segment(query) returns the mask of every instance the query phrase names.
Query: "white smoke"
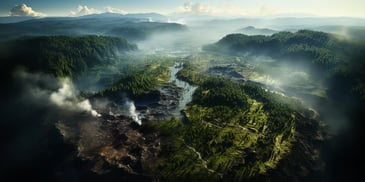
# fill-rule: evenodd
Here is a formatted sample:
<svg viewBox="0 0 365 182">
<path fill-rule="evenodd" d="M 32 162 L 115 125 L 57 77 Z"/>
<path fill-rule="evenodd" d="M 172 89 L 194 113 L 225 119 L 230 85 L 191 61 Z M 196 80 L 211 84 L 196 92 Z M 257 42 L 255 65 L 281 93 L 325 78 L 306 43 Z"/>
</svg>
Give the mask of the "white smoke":
<svg viewBox="0 0 365 182">
<path fill-rule="evenodd" d="M 128 109 L 129 115 L 133 120 L 135 122 L 140 125 L 142 125 L 142 122 L 140 118 L 139 114 L 136 110 L 136 108 L 133 101 L 127 101 L 126 100 L 125 105 Z"/>
<path fill-rule="evenodd" d="M 70 80 L 69 79 L 65 79 L 61 81 L 61 87 L 55 92 L 53 92 L 50 96 L 50 100 L 55 104 L 60 107 L 63 107 L 67 109 L 73 109 L 83 111 L 89 112 L 92 116 L 96 117 L 100 117 L 101 116 L 98 112 L 93 109 L 88 99 L 80 101 L 77 98 L 76 90 L 74 88 Z"/>
</svg>

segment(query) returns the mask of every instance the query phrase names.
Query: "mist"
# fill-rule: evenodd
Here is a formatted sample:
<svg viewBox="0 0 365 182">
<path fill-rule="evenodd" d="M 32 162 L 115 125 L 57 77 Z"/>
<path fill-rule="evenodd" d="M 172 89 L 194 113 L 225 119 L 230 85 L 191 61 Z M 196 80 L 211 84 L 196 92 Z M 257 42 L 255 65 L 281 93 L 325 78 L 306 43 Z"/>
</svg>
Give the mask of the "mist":
<svg viewBox="0 0 365 182">
<path fill-rule="evenodd" d="M 315 18 L 291 18 L 243 19 L 215 19 L 214 17 L 203 19 L 191 17 L 185 19 L 180 17 L 179 21 L 189 28 L 183 32 L 171 32 L 155 34 L 146 40 L 137 42 L 137 44 L 141 52 L 149 54 L 162 54 L 179 57 L 183 57 L 195 54 L 204 53 L 203 46 L 208 44 L 212 44 L 216 42 L 226 35 L 233 33 L 247 33 L 253 35 L 264 35 L 262 30 L 269 30 L 274 32 L 269 34 L 264 34 L 265 36 L 269 36 L 275 32 L 284 31 L 294 32 L 303 28 L 328 32 L 338 34 L 338 38 L 358 36 L 355 34 L 349 34 L 349 30 L 353 30 L 353 26 L 362 21 L 361 19 L 347 19 L 351 21 L 345 21 L 346 17 L 337 22 L 335 18 L 324 18 L 310 22 Z M 325 78 L 327 76 L 312 69 L 310 65 L 304 64 L 308 62 L 307 58 L 294 57 L 290 58 L 286 57 L 273 59 L 267 56 L 251 55 L 239 57 L 255 68 L 245 75 L 245 79 L 262 84 L 267 89 L 272 92 L 300 99 L 301 101 L 321 114 L 319 118 L 325 124 L 330 127 L 332 132 L 338 134 L 349 128 L 349 121 L 348 117 L 343 109 L 328 104 L 324 104 L 324 100 L 329 99 L 326 93 Z M 250 26 L 255 26 L 252 28 L 244 30 Z M 207 67 L 214 67 L 213 63 Z M 300 59 L 302 61 L 291 61 Z"/>
<path fill-rule="evenodd" d="M 351 153 L 345 148 L 358 149 L 349 140 L 357 141 L 361 130 L 357 128 L 362 116 L 359 111 L 361 104 L 357 97 L 350 95 L 353 90 L 339 90 L 342 81 L 345 86 L 353 84 L 345 74 L 343 80 L 329 79 L 336 70 L 327 73 L 312 66 L 312 60 L 299 54 L 294 56 L 277 56 L 257 46 L 251 54 L 240 49 L 225 52 L 224 48 L 211 51 L 204 47 L 217 43 L 228 34 L 262 35 L 265 39 L 282 31 L 294 33 L 302 29 L 317 30 L 330 33 L 339 40 L 345 40 L 344 46 L 364 40 L 364 20 L 351 18 L 239 18 L 233 19 L 214 17 L 164 17 L 160 19 L 131 17 L 127 19 L 112 17 L 116 15 L 103 14 L 77 18 L 47 18 L 9 24 L 0 24 L 0 42 L 25 36 L 64 35 L 68 36 L 101 35 L 123 38 L 137 48 L 129 51 L 111 50 L 111 55 L 102 52 L 98 55 L 104 62 L 99 65 L 92 65 L 79 74 L 75 74 L 73 78 L 58 77 L 50 73 L 44 73 L 40 70 L 26 69 L 6 70 L 12 73 L 1 97 L 2 103 L 0 107 L 3 117 L 0 127 L 4 137 L 0 140 L 3 144 L 0 159 L 5 162 L 1 167 L 6 172 L 22 168 L 29 174 L 36 172 L 36 177 L 41 176 L 41 171 L 47 171 L 47 161 L 54 161 L 54 169 L 48 169 L 49 173 L 65 172 L 64 168 L 72 167 L 70 174 L 91 171 L 96 174 L 105 174 L 116 168 L 131 174 L 142 174 L 143 164 L 153 163 L 161 149 L 158 133 L 148 134 L 149 124 L 172 116 L 168 113 L 173 111 L 182 116 L 181 111 L 173 108 L 179 105 L 179 100 L 185 88 L 178 87 L 173 81 L 161 82 L 153 90 L 137 96 L 128 95 L 122 90 L 115 91 L 122 83 L 117 82 L 124 76 L 137 70 L 142 74 L 145 65 L 152 65 L 165 58 L 172 58 L 174 66 L 183 68 L 186 63 L 196 63 L 200 76 L 205 77 L 223 77 L 242 84 L 251 83 L 275 95 L 292 98 L 304 105 L 306 110 L 295 111 L 302 116 L 319 123 L 319 128 L 324 130 L 331 138 L 325 141 L 322 148 L 317 149 L 329 164 L 336 165 L 336 157 Z M 327 176 L 343 167 L 329 167 Z M 39 30 L 39 23 L 48 27 L 44 30 Z M 41 161 L 35 170 L 31 169 L 37 161 Z M 76 167 L 88 162 L 87 167 Z M 86 60 L 94 60 L 93 54 Z M 339 153 L 331 155 L 332 149 Z M 194 94 L 192 89 L 187 97 Z M 15 28 L 24 31 L 18 33 Z M 187 102 L 183 107 L 190 107 Z M 108 95 L 108 91 L 116 93 Z M 192 88 L 198 87 L 192 83 Z"/>
<path fill-rule="evenodd" d="M 305 104 L 320 114 L 317 118 L 324 124 L 328 125 L 331 130 L 331 133 L 336 134 L 346 131 L 350 126 L 349 118 L 343 108 L 333 105 L 332 101 L 326 102 L 329 98 L 326 92 L 327 88 L 325 84 L 325 75 L 311 70 L 310 65 L 298 64 L 290 60 L 284 62 L 274 59 L 262 56 L 250 56 L 248 62 L 254 67 L 251 74 L 246 78 L 252 81 L 259 83 L 272 92 L 299 99 Z M 287 60 L 289 58 L 283 58 L 283 60 Z M 297 57 L 292 59 L 298 59 Z"/>
</svg>

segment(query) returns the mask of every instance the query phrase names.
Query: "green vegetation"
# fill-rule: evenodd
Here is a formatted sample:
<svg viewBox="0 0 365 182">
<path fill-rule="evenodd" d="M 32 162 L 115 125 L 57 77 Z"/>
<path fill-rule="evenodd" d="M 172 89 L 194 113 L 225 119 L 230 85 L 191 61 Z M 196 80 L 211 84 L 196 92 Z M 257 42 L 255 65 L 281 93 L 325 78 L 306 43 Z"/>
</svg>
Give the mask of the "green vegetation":
<svg viewBox="0 0 365 182">
<path fill-rule="evenodd" d="M 116 60 L 119 53 L 130 50 L 135 50 L 136 46 L 128 43 L 125 39 L 100 36 L 86 36 L 78 37 L 56 36 L 33 37 L 15 40 L 3 43 L 1 46 L 2 53 L 1 55 L 3 63 L 6 65 L 4 71 L 8 72 L 19 66 L 25 67 L 30 71 L 40 71 L 52 74 L 59 77 L 74 77 L 79 76 L 95 66 L 108 64 Z"/>
<path fill-rule="evenodd" d="M 196 104 L 209 107 L 220 105 L 221 106 L 226 106 L 235 108 L 238 107 L 242 108 L 246 108 L 247 99 L 245 94 L 238 84 L 222 79 L 209 78 L 200 85 L 193 98 Z"/>
<path fill-rule="evenodd" d="M 215 44 L 206 46 L 206 50 L 221 52 L 222 51 L 237 54 L 241 54 L 250 53 L 256 55 L 267 55 L 282 61 L 290 60 L 293 63 L 303 62 L 316 65 L 313 68 L 327 69 L 332 68 L 340 62 L 346 61 L 347 56 L 351 55 L 349 47 L 350 43 L 337 39 L 336 36 L 322 32 L 319 32 L 307 30 L 301 30 L 295 33 L 287 32 L 282 32 L 274 34 L 271 36 L 264 36 L 260 35 L 254 36 L 249 36 L 241 34 L 231 34 L 226 36 Z"/>
<path fill-rule="evenodd" d="M 215 77 L 207 74 L 212 65 L 221 68 L 228 67 L 238 75 L 251 69 L 246 62 L 238 57 L 220 56 L 202 53 L 186 58 L 183 69 L 178 73 L 178 77 L 198 87 L 193 96 L 193 100 L 183 112 L 184 120 L 173 118 L 171 120 L 152 123 L 154 128 L 162 137 L 162 151 L 156 160 L 152 174 L 158 174 L 161 179 L 171 181 L 180 180 L 189 181 L 223 180 L 228 181 L 250 180 L 262 176 L 267 176 L 278 167 L 283 159 L 297 159 L 299 164 L 313 162 L 300 155 L 308 155 L 303 140 L 312 139 L 311 134 L 320 130 L 317 121 L 306 118 L 302 113 L 304 106 L 298 100 L 271 93 L 252 83 L 244 84 L 228 79 L 226 75 Z M 130 44 L 124 39 L 100 36 L 67 37 L 63 36 L 51 36 L 49 37 L 33 37 L 9 41 L 1 45 L 0 56 L 3 66 L 0 71 L 9 75 L 17 67 L 24 67 L 29 71 L 42 71 L 58 77 L 70 77 L 76 80 L 86 75 L 100 82 L 106 82 L 107 87 L 93 96 L 114 96 L 124 92 L 133 100 L 141 98 L 169 81 L 169 67 L 174 65 L 177 59 L 163 56 L 146 56 L 124 55 L 120 59 L 119 52 L 137 49 L 135 45 Z M 263 36 L 248 36 L 236 34 L 227 36 L 214 45 L 206 46 L 207 50 L 221 50 L 243 54 L 249 52 L 255 54 L 266 54 L 274 58 L 290 58 L 301 57 L 293 61 L 302 61 L 327 74 L 328 95 L 341 101 L 358 104 L 347 109 L 355 116 L 363 117 L 365 94 L 363 53 L 352 59 L 348 59 L 351 47 L 346 47 L 349 43 L 340 41 L 328 34 L 303 30 L 296 33 L 282 32 L 269 37 Z M 318 128 L 303 134 L 298 131 L 300 127 L 312 129 L 313 125 Z M 305 150 L 292 155 L 295 145 L 302 145 L 300 149 Z M 91 96 L 86 93 L 81 93 L 86 97 Z M 357 46 L 353 50 L 359 50 Z"/>
<path fill-rule="evenodd" d="M 185 81 L 191 84 L 197 84 L 202 83 L 202 82 L 205 78 L 201 72 L 197 66 L 196 68 L 196 64 L 192 64 L 191 62 L 188 62 L 184 64 L 184 69 L 183 69 L 177 73 L 177 77 L 180 79 Z"/>
<path fill-rule="evenodd" d="M 250 179 L 258 176 L 267 174 L 268 170 L 274 169 L 280 160 L 290 152 L 292 144 L 295 140 L 295 126 L 297 113 L 285 103 L 281 103 L 281 99 L 271 100 L 278 96 L 267 92 L 262 89 L 253 85 L 241 85 L 226 79 L 218 78 L 208 78 L 200 84 L 193 97 L 193 100 L 189 107 L 184 111 L 186 118 L 186 122 L 184 123 L 174 120 L 170 122 L 162 122 L 155 125 L 171 143 L 164 148 L 157 164 L 157 169 L 162 172 L 162 178 L 170 180 L 205 180 L 209 179 L 216 180 L 239 180 Z"/>
<path fill-rule="evenodd" d="M 152 57 L 147 62 L 143 63 L 136 63 L 129 67 L 129 70 L 125 73 L 121 74 L 118 80 L 109 88 L 100 92 L 99 95 L 108 95 L 120 92 L 126 93 L 129 96 L 133 98 L 140 96 L 155 89 L 162 84 L 168 83 L 170 74 L 169 69 L 174 63 L 174 58 L 162 57 Z"/>
<path fill-rule="evenodd" d="M 177 77 L 180 79 L 185 81 L 191 84 L 196 85 L 200 84 L 206 79 L 206 75 L 204 75 L 204 73 L 208 68 L 208 66 L 207 66 L 210 62 L 210 58 L 214 57 L 213 56 L 208 54 L 198 54 L 194 55 L 191 55 L 186 58 L 185 59 L 184 68 L 177 73 Z"/>
<path fill-rule="evenodd" d="M 18 67 L 24 67 L 27 71 L 34 72 L 38 71 L 52 74 L 57 77 L 68 77 L 73 79 L 78 84 L 86 87 L 96 84 L 103 86 L 98 95 L 106 95 L 123 92 L 134 98 L 153 90 L 160 85 L 168 82 L 169 76 L 169 72 L 168 68 L 174 64 L 175 59 L 161 56 L 150 56 L 146 57 L 129 54 L 124 54 L 124 51 L 135 50 L 136 46 L 128 43 L 125 39 L 101 36 L 86 36 L 78 37 L 56 36 L 32 37 L 22 39 L 18 39 L 1 44 L 2 49 L 0 55 L 4 67 L 1 68 L 5 76 L 9 77 L 14 70 Z"/>
<path fill-rule="evenodd" d="M 295 33 L 285 32 L 276 33 L 271 36 L 249 36 L 241 34 L 235 34 L 227 35 L 215 44 L 206 46 L 204 49 L 217 52 L 232 53 L 237 55 L 250 53 L 256 55 L 266 55 L 274 58 L 279 62 L 286 62 L 292 65 L 302 65 L 310 67 L 310 78 L 313 80 L 320 80 L 316 82 L 320 85 L 322 80 L 327 89 L 326 94 L 331 99 L 340 104 L 347 104 L 349 112 L 352 113 L 365 107 L 364 100 L 365 96 L 365 77 L 364 72 L 365 64 L 364 47 L 365 43 L 360 41 L 351 41 L 337 35 L 307 30 L 301 30 Z M 360 110 L 357 114 L 357 118 L 362 118 Z"/>
<path fill-rule="evenodd" d="M 67 18 L 49 18 L 35 19 L 28 21 L 6 24 L 0 24 L 0 41 L 9 40 L 19 38 L 22 36 L 47 35 L 81 36 L 87 34 L 103 35 L 117 37 L 123 37 L 129 41 L 136 40 L 145 40 L 154 33 L 162 33 L 172 31 L 183 31 L 187 30 L 187 27 L 183 25 L 174 23 L 152 22 L 146 22 L 146 18 L 138 19 L 118 16 L 113 18 L 104 17 L 100 16 L 101 17 Z"/>
</svg>

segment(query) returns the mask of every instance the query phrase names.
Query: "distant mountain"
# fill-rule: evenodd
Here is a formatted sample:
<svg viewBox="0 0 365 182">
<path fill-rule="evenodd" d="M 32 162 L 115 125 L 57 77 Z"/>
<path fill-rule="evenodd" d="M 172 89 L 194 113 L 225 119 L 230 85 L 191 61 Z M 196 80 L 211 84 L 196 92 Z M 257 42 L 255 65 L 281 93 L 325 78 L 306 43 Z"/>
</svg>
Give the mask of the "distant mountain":
<svg viewBox="0 0 365 182">
<path fill-rule="evenodd" d="M 168 18 L 166 16 L 156 13 L 140 13 L 128 14 L 110 13 L 102 13 L 100 14 L 92 14 L 78 17 L 79 19 L 92 18 L 123 18 L 136 19 L 144 21 L 154 21 L 163 22 L 167 22 Z"/>
<path fill-rule="evenodd" d="M 175 23 L 171 23 L 151 22 L 141 22 L 137 23 L 127 23 L 123 26 L 118 26 L 113 28 L 109 31 L 104 34 L 114 36 L 121 37 L 125 37 L 129 39 L 130 40 L 138 41 L 147 39 L 150 35 L 159 33 L 170 32 L 178 32 L 187 30 L 188 29 L 184 26 L 180 24 Z"/>
<path fill-rule="evenodd" d="M 277 31 L 271 29 L 263 28 L 256 28 L 252 26 L 248 26 L 248 27 L 243 28 L 236 31 L 247 35 L 271 35 L 275 33 L 277 33 Z"/>
<path fill-rule="evenodd" d="M 262 18 L 246 17 L 241 18 L 228 19 L 218 18 L 212 18 L 208 20 L 202 20 L 198 21 L 198 25 L 204 27 L 219 27 L 219 29 L 231 29 L 233 32 L 244 27 L 250 26 L 259 27 L 263 27 L 281 31 L 286 30 L 295 31 L 303 29 L 312 29 L 316 27 L 325 26 L 360 26 L 365 25 L 365 18 L 338 17 L 307 17 L 303 18 L 289 17 L 284 17 L 278 18 L 272 17 Z"/>
<path fill-rule="evenodd" d="M 26 16 L 8 16 L 4 17 L 0 17 L 0 23 L 15 23 L 28 20 L 35 19 L 34 17 Z"/>
<path fill-rule="evenodd" d="M 308 17 L 304 18 L 288 17 L 284 17 L 282 18 L 278 18 L 272 19 L 271 23 L 274 24 L 289 26 L 296 26 L 300 25 L 303 26 L 298 28 L 302 28 L 305 27 L 322 26 L 336 25 L 349 26 L 353 26 L 364 25 L 365 23 L 365 19 L 363 18 L 342 17 Z"/>
<path fill-rule="evenodd" d="M 153 21 L 158 21 L 167 22 L 168 18 L 166 16 L 156 13 L 137 13 L 135 14 L 127 14 L 123 16 L 125 17 L 136 18 L 143 19 L 147 19 Z"/>
<path fill-rule="evenodd" d="M 168 31 L 183 31 L 187 29 L 187 27 L 180 24 L 155 21 L 153 19 L 163 19 L 162 15 L 152 13 L 146 14 L 130 14 L 126 15 L 111 13 L 106 13 L 102 14 L 96 14 L 79 17 L 50 17 L 39 19 L 31 19 L 26 21 L 15 23 L 0 24 L 0 41 L 8 40 L 20 37 L 27 36 L 54 35 L 60 35 L 75 36 L 95 34 L 97 35 L 116 36 L 122 37 L 131 40 L 143 40 L 156 33 L 162 33 Z"/>
<path fill-rule="evenodd" d="M 124 16 L 124 14 L 116 13 L 112 13 L 107 12 L 107 13 L 91 14 L 81 16 L 77 17 L 74 17 L 80 19 L 95 18 L 123 18 Z"/>
</svg>

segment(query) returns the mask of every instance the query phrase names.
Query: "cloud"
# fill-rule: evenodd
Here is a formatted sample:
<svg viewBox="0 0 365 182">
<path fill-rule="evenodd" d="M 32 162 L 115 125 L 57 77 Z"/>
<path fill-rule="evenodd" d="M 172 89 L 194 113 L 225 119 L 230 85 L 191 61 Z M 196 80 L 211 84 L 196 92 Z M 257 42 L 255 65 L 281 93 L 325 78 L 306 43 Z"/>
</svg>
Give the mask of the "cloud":
<svg viewBox="0 0 365 182">
<path fill-rule="evenodd" d="M 240 7 L 234 4 L 230 3 L 224 3 L 222 6 L 218 7 L 209 5 L 205 3 L 194 3 L 190 1 L 189 1 L 180 6 L 177 11 L 178 14 L 185 14 L 202 15 L 227 16 L 231 16 L 246 15 L 248 11 L 245 11 Z"/>
<path fill-rule="evenodd" d="M 210 14 L 214 13 L 215 10 L 216 12 L 216 8 L 215 8 L 204 3 L 200 3 L 186 2 L 183 6 L 179 7 L 179 12 L 182 13 L 202 14 Z"/>
<path fill-rule="evenodd" d="M 92 14 L 102 13 L 98 10 L 93 8 L 90 8 L 85 5 L 79 5 L 76 12 L 75 11 L 71 11 L 70 14 L 70 16 L 82 16 Z"/>
<path fill-rule="evenodd" d="M 221 6 L 214 6 L 204 3 L 195 3 L 191 1 L 188 1 L 178 8 L 176 13 L 179 14 L 205 15 L 222 16 L 269 16 L 278 13 L 278 10 L 270 6 L 265 5 L 255 8 L 251 8 L 245 7 L 239 4 L 231 2 L 226 2 L 221 4 Z"/>
<path fill-rule="evenodd" d="M 278 12 L 277 11 L 277 10 L 271 7 L 265 6 L 266 5 L 262 6 L 261 6 L 259 11 L 259 15 L 262 16 L 268 16 L 273 15 Z"/>
<path fill-rule="evenodd" d="M 106 12 L 112 13 L 127 14 L 128 12 L 124 10 L 116 8 L 114 8 L 109 6 L 104 8 Z"/>
<path fill-rule="evenodd" d="M 46 16 L 45 14 L 38 12 L 35 11 L 30 7 L 25 4 L 20 4 L 22 5 L 18 5 L 14 7 L 10 10 L 10 16 L 31 16 L 33 17 Z"/>
</svg>

